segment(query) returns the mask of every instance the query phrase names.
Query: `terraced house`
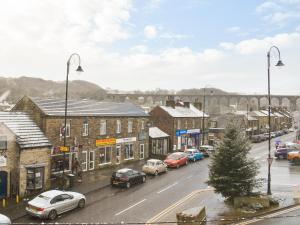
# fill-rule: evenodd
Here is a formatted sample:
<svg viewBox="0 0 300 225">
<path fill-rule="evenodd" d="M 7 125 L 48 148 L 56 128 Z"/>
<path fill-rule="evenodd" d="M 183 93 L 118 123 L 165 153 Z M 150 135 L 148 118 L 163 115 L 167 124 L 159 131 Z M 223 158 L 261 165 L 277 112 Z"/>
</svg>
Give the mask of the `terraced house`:
<svg viewBox="0 0 300 225">
<path fill-rule="evenodd" d="M 148 157 L 148 115 L 140 108 L 130 103 L 100 102 L 88 100 L 69 100 L 66 129 L 64 129 L 65 100 L 43 99 L 36 99 L 25 96 L 19 100 L 12 110 L 27 112 L 49 139 L 53 147 L 51 151 L 51 173 L 53 177 L 65 170 L 70 171 L 75 158 L 79 159 L 83 171 L 90 171 L 101 168 L 135 160 L 140 160 Z M 66 144 L 69 150 L 64 155 L 60 148 L 63 146 L 64 132 L 66 132 Z"/>
</svg>

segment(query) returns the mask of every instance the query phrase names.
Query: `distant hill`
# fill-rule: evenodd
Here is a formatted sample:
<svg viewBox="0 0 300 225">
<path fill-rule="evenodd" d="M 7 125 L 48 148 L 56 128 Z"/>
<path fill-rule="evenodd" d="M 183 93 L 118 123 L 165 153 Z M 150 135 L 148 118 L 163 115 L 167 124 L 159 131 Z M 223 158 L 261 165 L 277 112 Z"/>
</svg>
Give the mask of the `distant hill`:
<svg viewBox="0 0 300 225">
<path fill-rule="evenodd" d="M 8 78 L 0 77 L 0 102 L 5 99 L 9 102 L 14 103 L 20 98 L 25 95 L 33 97 L 50 98 L 65 98 L 65 82 L 59 82 L 30 77 Z M 106 91 L 97 85 L 86 81 L 78 80 L 69 81 L 69 88 L 68 95 L 70 99 L 88 99 L 101 100 L 105 99 L 106 95 Z"/>
<path fill-rule="evenodd" d="M 183 89 L 179 91 L 175 92 L 179 95 L 203 95 L 204 91 L 204 88 L 197 89 L 193 88 L 194 89 Z M 238 94 L 237 93 L 233 93 L 227 92 L 217 88 L 209 87 L 205 89 L 205 94 L 208 95 L 212 94 L 219 95 Z"/>
</svg>

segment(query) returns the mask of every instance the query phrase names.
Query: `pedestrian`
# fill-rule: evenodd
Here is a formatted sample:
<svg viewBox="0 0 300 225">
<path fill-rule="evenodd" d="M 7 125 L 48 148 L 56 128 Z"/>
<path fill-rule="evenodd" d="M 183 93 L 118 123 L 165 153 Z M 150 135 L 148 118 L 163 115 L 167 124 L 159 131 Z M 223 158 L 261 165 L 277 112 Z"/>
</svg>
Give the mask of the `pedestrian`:
<svg viewBox="0 0 300 225">
<path fill-rule="evenodd" d="M 77 158 L 75 158 L 72 165 L 72 173 L 75 175 L 77 175 L 79 167 L 80 167 L 80 164 Z"/>
</svg>

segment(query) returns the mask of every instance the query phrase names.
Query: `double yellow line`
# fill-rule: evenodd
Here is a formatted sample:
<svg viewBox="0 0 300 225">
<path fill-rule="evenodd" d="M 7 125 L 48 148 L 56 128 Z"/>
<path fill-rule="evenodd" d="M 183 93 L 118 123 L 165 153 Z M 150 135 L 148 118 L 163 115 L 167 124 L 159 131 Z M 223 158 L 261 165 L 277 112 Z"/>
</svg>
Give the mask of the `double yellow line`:
<svg viewBox="0 0 300 225">
<path fill-rule="evenodd" d="M 191 198 L 197 194 L 203 192 L 207 191 L 211 191 L 215 189 L 211 188 L 205 188 L 207 189 L 202 189 L 196 190 L 192 192 L 188 195 L 183 198 L 167 208 L 161 212 L 150 219 L 146 222 L 146 225 L 151 225 L 156 222 L 162 217 L 170 212 L 178 206 Z"/>
</svg>

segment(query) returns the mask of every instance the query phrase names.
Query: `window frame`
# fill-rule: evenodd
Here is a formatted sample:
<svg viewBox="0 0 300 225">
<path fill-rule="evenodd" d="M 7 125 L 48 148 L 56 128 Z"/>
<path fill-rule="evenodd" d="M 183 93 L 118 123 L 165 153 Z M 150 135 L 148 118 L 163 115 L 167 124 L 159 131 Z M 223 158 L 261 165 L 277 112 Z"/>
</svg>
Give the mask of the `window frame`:
<svg viewBox="0 0 300 225">
<path fill-rule="evenodd" d="M 106 135 L 107 133 L 107 120 L 102 119 L 101 121 L 100 119 L 100 135 Z"/>
<path fill-rule="evenodd" d="M 127 143 L 126 145 L 125 143 L 124 150 L 124 154 L 125 152 L 124 159 L 125 160 L 133 160 L 134 158 L 134 144 L 132 143 Z M 127 147 L 128 145 L 128 149 Z M 132 154 L 130 154 L 131 152 Z M 132 157 L 130 156 L 132 155 Z M 130 146 L 132 147 L 129 147 Z M 128 156 L 130 157 L 127 157 Z"/>
<path fill-rule="evenodd" d="M 127 126 L 128 130 L 127 128 L 128 133 L 133 133 L 133 121 L 134 120 L 130 119 L 128 121 L 128 128 Z"/>
<path fill-rule="evenodd" d="M 106 146 L 98 148 L 99 160 L 99 166 L 107 165 L 112 163 L 112 146 Z M 104 148 L 104 156 L 105 162 L 100 162 L 102 161 L 101 158 L 100 154 L 102 154 L 101 150 L 103 150 Z M 109 156 L 109 161 L 107 161 L 107 151 L 110 155 Z"/>
<path fill-rule="evenodd" d="M 7 136 L 0 136 L 0 150 L 7 150 L 7 144 L 8 146 L 7 140 Z"/>
<path fill-rule="evenodd" d="M 89 134 L 89 126 L 88 122 L 84 122 L 83 125 L 83 132 L 82 136 L 88 136 Z"/>
<path fill-rule="evenodd" d="M 122 124 L 120 119 L 117 119 L 116 122 L 116 133 L 119 134 L 121 133 L 122 125 L 120 124 Z"/>
</svg>

